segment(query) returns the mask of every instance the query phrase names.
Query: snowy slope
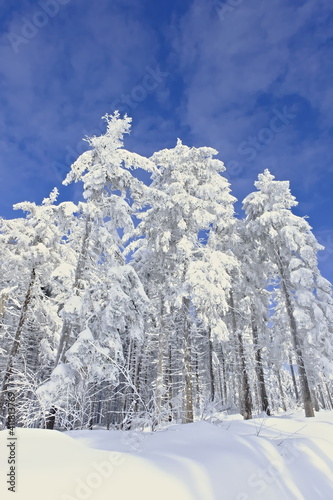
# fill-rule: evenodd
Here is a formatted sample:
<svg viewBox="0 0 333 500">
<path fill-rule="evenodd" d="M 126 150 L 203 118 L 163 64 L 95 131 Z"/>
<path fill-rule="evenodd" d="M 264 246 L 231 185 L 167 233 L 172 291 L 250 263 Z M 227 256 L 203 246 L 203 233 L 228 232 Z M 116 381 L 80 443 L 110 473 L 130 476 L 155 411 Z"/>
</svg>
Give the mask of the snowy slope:
<svg viewBox="0 0 333 500">
<path fill-rule="evenodd" d="M 4 479 L 8 469 L 6 448 L 7 430 L 0 433 L 0 454 L 1 462 L 0 499 L 14 498 L 18 500 L 112 500 L 165 500 L 316 500 L 333 498 L 333 412 L 322 412 L 313 419 L 305 419 L 299 414 L 281 416 L 244 422 L 238 417 L 227 417 L 219 426 L 204 422 L 185 425 L 175 425 L 154 433 L 143 433 L 99 430 L 62 433 L 55 431 L 17 429 L 18 486 L 16 495 L 7 491 Z"/>
</svg>

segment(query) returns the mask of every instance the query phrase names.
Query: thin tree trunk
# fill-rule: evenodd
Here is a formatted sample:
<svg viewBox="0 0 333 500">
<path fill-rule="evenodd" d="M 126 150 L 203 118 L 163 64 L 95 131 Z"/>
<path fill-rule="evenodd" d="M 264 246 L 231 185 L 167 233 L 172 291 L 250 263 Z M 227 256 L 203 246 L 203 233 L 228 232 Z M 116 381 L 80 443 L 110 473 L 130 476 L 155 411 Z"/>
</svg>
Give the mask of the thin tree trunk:
<svg viewBox="0 0 333 500">
<path fill-rule="evenodd" d="M 255 353 L 255 357 L 256 365 L 255 369 L 258 381 L 259 394 L 261 402 L 261 411 L 265 411 L 268 416 L 270 415 L 269 404 L 266 387 L 262 362 L 261 352 L 261 348 L 259 347 L 257 326 L 255 323 L 254 318 L 252 318 L 252 333 Z"/>
<path fill-rule="evenodd" d="M 86 260 L 87 260 L 87 241 L 90 235 L 91 231 L 91 227 L 90 220 L 86 219 L 85 230 L 82 241 L 80 253 L 76 267 L 74 281 L 73 286 L 73 290 L 74 294 L 78 295 L 80 283 Z M 63 323 L 55 364 L 56 367 L 59 363 L 64 361 L 70 338 L 73 326 L 70 321 L 65 319 Z"/>
<path fill-rule="evenodd" d="M 317 397 L 315 391 L 315 389 L 312 389 L 311 391 L 312 397 L 314 404 L 314 408 L 316 412 L 319 412 L 320 410 Z"/>
<path fill-rule="evenodd" d="M 97 402 L 95 398 L 96 398 L 97 390 L 97 383 L 94 383 L 91 388 L 91 391 L 92 397 L 88 399 L 90 399 L 89 405 L 88 426 L 89 430 L 93 430 L 93 426 L 96 422 L 96 414 Z"/>
<path fill-rule="evenodd" d="M 191 355 L 190 327 L 189 316 L 189 312 L 190 302 L 188 298 L 183 298 L 183 306 L 182 310 L 183 314 L 183 328 L 184 362 L 184 379 L 185 383 L 184 392 L 183 420 L 183 423 L 189 423 L 193 422 L 193 395 L 192 378 Z"/>
<path fill-rule="evenodd" d="M 296 378 L 291 354 L 289 354 L 289 362 L 290 370 L 292 378 L 293 385 L 295 394 L 296 401 L 298 404 L 299 400 L 299 394 L 297 386 Z"/>
<path fill-rule="evenodd" d="M 227 404 L 228 394 L 227 386 L 226 371 L 226 365 L 225 358 L 223 350 L 222 345 L 221 346 L 220 352 L 221 352 L 220 358 L 222 366 L 222 370 L 223 384 L 222 383 L 223 391 L 223 403 L 226 404 Z"/>
<path fill-rule="evenodd" d="M 160 422 L 163 402 L 164 386 L 164 334 L 165 336 L 164 327 L 164 323 L 163 319 L 164 315 L 164 310 L 163 303 L 161 303 L 160 310 L 159 332 L 158 335 L 158 358 L 157 367 L 156 390 L 156 395 L 157 417 L 159 424 Z"/>
<path fill-rule="evenodd" d="M 321 384 L 318 384 L 318 391 L 322 407 L 324 410 L 327 409 L 325 400 L 322 389 Z"/>
<path fill-rule="evenodd" d="M 66 351 L 71 331 L 72 327 L 71 323 L 68 320 L 64 319 L 61 334 L 57 352 L 56 360 L 55 361 L 55 366 L 57 366 L 58 365 L 60 361 L 64 361 Z"/>
<path fill-rule="evenodd" d="M 211 330 L 209 327 L 208 332 L 208 336 L 207 340 L 208 348 L 208 364 L 209 378 L 210 394 L 210 398 L 211 402 L 213 402 L 215 398 L 214 378 L 213 361 L 212 356 L 213 358 L 213 346 L 211 338 Z"/>
<path fill-rule="evenodd" d="M 196 393 L 196 402 L 197 408 L 200 408 L 201 404 L 201 393 L 200 386 L 199 369 L 199 365 L 198 354 L 199 353 L 195 352 L 195 367 Z"/>
<path fill-rule="evenodd" d="M 142 362 L 142 355 L 140 351 L 139 347 L 135 341 L 135 350 L 134 348 L 135 354 L 135 368 L 134 383 L 137 393 L 140 393 L 140 374 Z M 136 396 L 134 409 L 135 413 L 137 413 L 139 408 L 139 403 L 138 396 L 137 398 Z"/>
<path fill-rule="evenodd" d="M 292 305 L 287 288 L 283 267 L 278 259 L 278 265 L 280 273 L 282 289 L 284 294 L 286 306 L 294 348 L 295 351 L 301 385 L 303 403 L 306 417 L 315 417 L 311 398 L 311 394 L 307 376 L 304 364 L 304 359 L 301 347 L 295 319 L 293 314 L 293 310 Z"/>
<path fill-rule="evenodd" d="M 237 330 L 237 325 L 234 304 L 234 300 L 232 291 L 230 291 L 230 300 L 231 312 L 233 327 L 234 332 L 237 337 L 238 345 L 238 351 L 240 359 L 241 369 L 241 385 L 243 404 L 243 416 L 245 420 L 252 419 L 252 401 L 251 392 L 245 359 L 245 355 L 242 335 L 240 331 L 241 330 Z"/>
<path fill-rule="evenodd" d="M 47 414 L 45 418 L 45 428 L 48 429 L 53 430 L 54 428 L 57 409 L 56 407 L 52 406 Z"/>
<path fill-rule="evenodd" d="M 242 387 L 244 402 L 244 420 L 252 419 L 252 402 L 251 391 L 248 376 L 245 360 L 245 355 L 242 335 L 239 330 L 238 335 L 239 353 L 241 360 L 241 364 L 242 374 L 241 372 Z"/>
<path fill-rule="evenodd" d="M 287 407 L 286 406 L 284 393 L 281 378 L 280 371 L 278 368 L 276 371 L 276 374 L 278 382 L 279 389 L 281 397 L 282 407 L 285 412 L 287 411 Z"/>
<path fill-rule="evenodd" d="M 169 342 L 168 363 L 168 387 L 169 407 L 170 411 L 169 418 L 170 423 L 173 419 L 173 406 L 172 402 L 173 396 L 173 385 L 172 364 L 172 346 L 171 342 Z"/>
<path fill-rule="evenodd" d="M 12 373 L 13 366 L 14 360 L 17 354 L 20 344 L 23 327 L 24 327 L 26 320 L 32 295 L 32 290 L 36 279 L 36 275 L 35 268 L 33 268 L 30 275 L 28 288 L 27 289 L 24 302 L 22 307 L 18 325 L 15 333 L 13 342 L 7 358 L 7 364 L 5 370 L 4 375 L 1 386 L 0 397 L 0 411 L 2 411 L 4 400 L 5 393 L 7 390 L 9 380 Z"/>
<path fill-rule="evenodd" d="M 325 382 L 325 385 L 327 392 L 328 397 L 331 410 L 333 409 L 333 402 L 331 396 L 329 387 L 327 382 Z"/>
<path fill-rule="evenodd" d="M 225 400 L 223 392 L 223 375 L 221 367 L 221 364 L 220 359 L 217 368 L 217 381 L 216 388 L 218 392 L 219 401 L 220 401 L 222 405 L 225 403 Z"/>
<path fill-rule="evenodd" d="M 5 314 L 6 307 L 9 296 L 9 294 L 7 293 L 1 293 L 0 300 L 0 328 L 2 328 L 2 321 Z"/>
</svg>

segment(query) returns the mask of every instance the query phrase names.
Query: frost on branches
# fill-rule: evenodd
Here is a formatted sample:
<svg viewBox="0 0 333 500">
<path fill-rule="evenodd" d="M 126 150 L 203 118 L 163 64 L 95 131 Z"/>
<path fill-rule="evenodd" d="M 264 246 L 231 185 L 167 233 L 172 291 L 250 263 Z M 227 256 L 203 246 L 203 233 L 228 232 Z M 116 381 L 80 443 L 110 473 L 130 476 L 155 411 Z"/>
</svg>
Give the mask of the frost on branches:
<svg viewBox="0 0 333 500">
<path fill-rule="evenodd" d="M 308 418 L 321 408 L 332 408 L 333 303 L 330 283 L 320 275 L 316 254 L 321 249 L 306 220 L 293 214 L 292 209 L 297 203 L 286 181 L 276 181 L 268 170 L 259 175 L 255 191 L 244 198 L 244 219 L 235 218 L 229 183 L 223 175 L 225 168 L 212 147 L 190 148 L 179 140 L 174 148 L 160 151 L 147 158 L 124 149 L 124 136 L 130 132 L 131 118 L 116 113 L 105 116 L 106 134 L 87 138 L 90 148 L 74 162 L 63 184 L 82 182 L 84 202 L 57 204 L 57 189 L 39 205 L 25 201 L 13 207 L 24 212 L 26 217 L 1 221 L 0 344 L 1 387 L 0 404 L 2 426 L 6 425 L 6 392 L 16 389 L 18 424 L 22 426 L 67 429 L 100 426 L 126 429 L 149 426 L 153 429 L 167 421 L 191 422 L 195 419 L 208 418 L 214 411 L 239 410 L 247 420 L 257 413 L 292 409 L 301 404 Z M 149 186 L 140 180 L 142 170 L 152 177 Z"/>
</svg>

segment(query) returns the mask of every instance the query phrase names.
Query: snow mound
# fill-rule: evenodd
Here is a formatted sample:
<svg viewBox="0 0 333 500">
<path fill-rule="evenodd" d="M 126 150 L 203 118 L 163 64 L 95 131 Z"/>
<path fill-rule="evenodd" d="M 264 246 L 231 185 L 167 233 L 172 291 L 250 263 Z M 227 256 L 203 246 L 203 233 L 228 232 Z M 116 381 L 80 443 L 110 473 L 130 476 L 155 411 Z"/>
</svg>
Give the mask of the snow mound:
<svg viewBox="0 0 333 500">
<path fill-rule="evenodd" d="M 100 430 L 62 433 L 56 431 L 17 429 L 17 500 L 111 500 L 271 500 L 317 500 L 333 498 L 333 412 L 320 412 L 315 419 L 305 419 L 299 414 L 257 419 L 245 422 L 234 416 L 217 420 L 218 426 L 203 421 L 185 425 L 173 425 L 155 433 L 130 431 L 125 432 Z M 13 498 L 11 491 L 6 494 L 5 476 L 7 472 L 6 445 L 8 433 L 4 431 L 0 433 L 1 473 L 1 499 Z"/>
</svg>

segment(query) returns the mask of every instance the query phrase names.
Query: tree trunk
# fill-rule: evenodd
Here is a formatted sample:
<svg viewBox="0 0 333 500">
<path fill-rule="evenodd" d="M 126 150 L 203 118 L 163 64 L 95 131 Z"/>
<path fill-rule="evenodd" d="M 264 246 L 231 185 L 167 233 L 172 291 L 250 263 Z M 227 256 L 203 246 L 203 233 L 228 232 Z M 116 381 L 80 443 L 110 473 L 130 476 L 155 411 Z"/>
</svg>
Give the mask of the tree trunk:
<svg viewBox="0 0 333 500">
<path fill-rule="evenodd" d="M 280 391 L 282 407 L 285 412 L 287 411 L 287 407 L 286 406 L 284 393 L 282 384 L 281 377 L 279 369 L 277 369 L 276 372 L 277 379 L 278 381 L 279 391 Z"/>
<path fill-rule="evenodd" d="M 90 220 L 86 219 L 85 230 L 82 240 L 81 248 L 75 272 L 73 287 L 73 293 L 78 295 L 79 290 L 80 286 L 80 282 L 87 258 L 87 241 L 90 235 L 91 231 L 91 227 Z M 57 366 L 59 362 L 63 362 L 64 361 L 70 338 L 70 335 L 72 331 L 72 323 L 68 320 L 64 319 L 57 354 L 55 362 L 55 366 Z"/>
<path fill-rule="evenodd" d="M 300 379 L 301 387 L 302 398 L 306 417 L 315 417 L 314 413 L 309 385 L 307 376 L 304 364 L 304 360 L 300 343 L 299 334 L 298 334 L 296 322 L 293 314 L 293 310 L 291 301 L 287 287 L 283 269 L 279 260 L 278 265 L 280 273 L 282 289 L 284 294 L 286 306 L 294 348 L 296 356 L 296 361 L 298 366 L 298 370 Z"/>
<path fill-rule="evenodd" d="M 252 333 L 254 345 L 256 366 L 255 369 L 258 381 L 260 399 L 261 401 L 261 410 L 265 412 L 268 416 L 270 415 L 269 404 L 265 382 L 264 373 L 262 362 L 261 349 L 259 346 L 257 325 L 255 323 L 254 318 L 252 318 Z"/>
<path fill-rule="evenodd" d="M 168 388 L 169 408 L 169 412 L 170 410 L 169 417 L 169 421 L 170 423 L 173 419 L 173 405 L 172 401 L 173 397 L 173 384 L 172 363 L 172 346 L 171 342 L 169 342 L 168 363 Z"/>
<path fill-rule="evenodd" d="M 183 298 L 183 305 L 182 309 L 183 317 L 183 335 L 184 357 L 184 379 L 185 383 L 184 390 L 183 422 L 184 423 L 189 423 L 193 422 L 193 395 L 192 378 L 191 355 L 190 325 L 189 316 L 189 312 L 190 302 L 188 298 Z"/>
<path fill-rule="evenodd" d="M 9 296 L 9 294 L 7 293 L 2 293 L 1 291 L 0 300 L 0 328 L 2 328 L 2 321 L 5 314 L 6 307 Z"/>
<path fill-rule="evenodd" d="M 225 399 L 223 391 L 223 375 L 221 367 L 221 363 L 220 360 L 219 360 L 217 368 L 217 380 L 216 387 L 218 394 L 219 400 L 223 406 L 224 403 L 225 405 Z"/>
<path fill-rule="evenodd" d="M 198 354 L 199 353 L 195 352 L 195 379 L 196 385 L 195 383 L 196 389 L 196 405 L 200 410 L 201 404 L 201 393 L 200 386 L 199 367 L 199 363 Z"/>
<path fill-rule="evenodd" d="M 69 321 L 65 319 L 64 319 L 58 348 L 55 363 L 55 367 L 60 363 L 58 362 L 64 361 L 66 351 L 71 331 L 71 325 Z"/>
<path fill-rule="evenodd" d="M 321 384 L 318 384 L 318 391 L 321 403 L 323 409 L 326 410 L 327 408 L 325 400 L 322 389 Z"/>
<path fill-rule="evenodd" d="M 295 394 L 296 402 L 297 404 L 299 401 L 299 396 L 296 379 L 292 358 L 291 354 L 289 354 L 289 362 L 290 370 L 292 378 L 293 385 Z"/>
<path fill-rule="evenodd" d="M 333 402 L 331 396 L 329 387 L 327 382 L 325 382 L 325 385 L 327 392 L 328 397 L 331 410 L 333 410 Z"/>
<path fill-rule="evenodd" d="M 134 379 L 134 383 L 137 393 L 140 393 L 140 374 L 142 363 L 142 355 L 140 351 L 140 347 L 137 345 L 136 341 L 134 345 L 135 358 Z M 134 412 L 138 414 L 139 406 L 139 401 L 137 396 L 136 395 L 135 401 Z M 144 345 L 144 344 L 141 346 L 143 349 Z"/>
<path fill-rule="evenodd" d="M 228 394 L 227 384 L 226 371 L 226 365 L 225 358 L 222 346 L 221 344 L 220 355 L 220 359 L 222 366 L 222 374 L 223 382 L 221 382 L 221 389 L 223 390 L 222 395 L 223 393 L 223 404 L 227 404 Z"/>
<path fill-rule="evenodd" d="M 12 372 L 14 360 L 17 354 L 20 344 L 21 337 L 23 328 L 25 324 L 30 303 L 32 294 L 32 290 L 36 279 L 36 275 L 35 268 L 33 268 L 30 275 L 28 288 L 27 289 L 24 302 L 22 307 L 18 325 L 15 333 L 13 342 L 7 358 L 7 364 L 5 370 L 4 375 L 1 386 L 0 397 L 0 413 L 2 410 L 4 403 L 5 392 L 7 391 L 8 383 Z"/>
<path fill-rule="evenodd" d="M 213 402 L 215 398 L 214 377 L 213 361 L 212 356 L 213 358 L 213 344 L 211 338 L 211 330 L 209 327 L 208 332 L 208 336 L 207 340 L 208 348 L 208 364 L 209 378 L 210 398 L 211 402 Z"/>
<path fill-rule="evenodd" d="M 319 412 L 320 410 L 317 397 L 316 394 L 315 389 L 312 389 L 311 391 L 312 397 L 314 404 L 314 408 L 316 412 Z"/>
<path fill-rule="evenodd" d="M 230 303 L 232 320 L 233 328 L 234 332 L 237 337 L 238 345 L 238 352 L 240 360 L 241 370 L 241 386 L 243 405 L 243 416 L 245 420 L 252 419 L 252 401 L 251 392 L 245 359 L 245 355 L 242 335 L 240 331 L 241 330 L 237 330 L 237 325 L 234 304 L 234 300 L 232 291 L 230 291 Z"/>
<path fill-rule="evenodd" d="M 156 401 L 157 417 L 159 424 L 160 422 L 163 403 L 164 385 L 164 334 L 165 336 L 164 327 L 164 320 L 163 322 L 164 310 L 163 303 L 161 303 L 160 310 L 159 332 L 158 335 L 158 358 L 157 367 L 156 390 Z"/>
<path fill-rule="evenodd" d="M 45 418 L 45 428 L 48 429 L 53 430 L 54 428 L 57 409 L 56 407 L 52 406 L 47 414 Z"/>
</svg>

